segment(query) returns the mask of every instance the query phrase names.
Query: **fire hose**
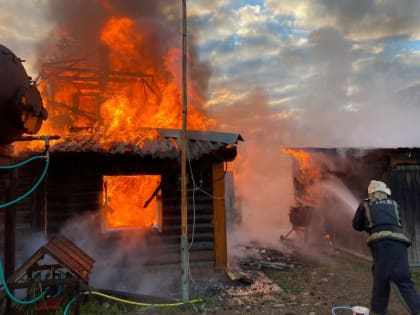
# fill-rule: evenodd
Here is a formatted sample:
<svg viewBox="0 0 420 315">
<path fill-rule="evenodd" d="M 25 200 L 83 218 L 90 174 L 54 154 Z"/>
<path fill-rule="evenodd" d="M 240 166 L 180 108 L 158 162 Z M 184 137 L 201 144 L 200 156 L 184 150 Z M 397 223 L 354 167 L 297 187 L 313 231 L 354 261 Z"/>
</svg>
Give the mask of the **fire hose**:
<svg viewBox="0 0 420 315">
<path fill-rule="evenodd" d="M 332 313 L 332 315 L 336 315 L 335 311 L 338 310 L 352 310 L 352 307 L 344 306 L 336 306 L 338 307 L 333 307 L 331 311 Z"/>
<path fill-rule="evenodd" d="M 4 276 L 2 264 L 0 259 L 0 277 L 1 283 L 5 292 L 10 299 L 14 302 L 18 304 L 25 305 L 33 304 L 44 298 L 47 292 L 47 290 L 42 291 L 41 294 L 34 298 L 30 300 L 21 300 L 16 298 L 10 291 L 7 285 L 6 280 Z"/>
<path fill-rule="evenodd" d="M 0 203 L 0 208 L 4 208 L 19 202 L 24 199 L 35 191 L 36 188 L 38 187 L 45 177 L 47 173 L 49 165 L 49 157 L 48 150 L 46 154 L 46 155 L 32 157 L 22 162 L 18 163 L 14 165 L 0 166 L 0 170 L 3 169 L 5 170 L 17 168 L 25 165 L 34 160 L 39 159 L 45 159 L 45 165 L 40 177 L 38 179 L 32 187 L 25 193 L 15 199 L 5 203 L 1 204 Z"/>
<path fill-rule="evenodd" d="M 39 185 L 45 177 L 48 170 L 49 164 L 49 156 L 48 147 L 49 149 L 48 139 L 45 140 L 46 151 L 45 155 L 38 156 L 34 156 L 26 160 L 16 164 L 12 165 L 0 166 L 0 169 L 7 170 L 11 169 L 18 168 L 27 164 L 34 160 L 39 159 L 45 159 L 45 165 L 40 177 L 30 189 L 25 193 L 15 199 L 5 203 L 0 204 L 0 208 L 4 208 L 19 202 L 24 199 L 32 193 Z M 47 290 L 42 291 L 38 296 L 32 299 L 28 300 L 21 300 L 16 298 L 10 291 L 8 287 L 3 270 L 2 264 L 0 259 L 0 280 L 4 291 L 10 299 L 14 302 L 18 304 L 25 305 L 33 304 L 44 298 L 47 293 Z"/>
<path fill-rule="evenodd" d="M 368 315 L 369 313 L 369 309 L 365 307 L 361 306 L 354 306 L 352 307 L 348 306 L 335 306 L 337 307 L 333 307 L 331 311 L 333 315 L 336 315 L 335 311 L 338 310 L 348 310 L 352 311 L 353 315 Z"/>
<path fill-rule="evenodd" d="M 164 303 L 147 303 L 130 300 L 124 299 L 110 295 L 97 291 L 91 290 L 93 291 L 87 291 L 81 294 L 90 295 L 95 295 L 121 303 L 133 305 L 138 306 L 143 306 L 166 307 L 173 307 L 183 305 L 187 303 L 191 303 L 191 304 L 200 302 L 203 300 L 201 299 L 194 299 L 187 302 Z M 76 297 L 73 297 L 67 304 L 65 307 L 63 315 L 67 315 L 69 311 L 72 304 L 76 301 Z"/>
<path fill-rule="evenodd" d="M 179 306 L 185 304 L 185 302 L 165 303 L 157 304 L 149 303 L 145 303 L 124 299 L 120 298 L 106 294 L 103 293 L 98 291 L 90 291 L 87 293 L 94 295 L 100 296 L 109 299 L 123 303 L 128 304 L 140 306 L 149 306 L 164 307 Z M 188 303 L 196 303 L 202 301 L 201 299 L 196 299 L 188 301 Z"/>
</svg>

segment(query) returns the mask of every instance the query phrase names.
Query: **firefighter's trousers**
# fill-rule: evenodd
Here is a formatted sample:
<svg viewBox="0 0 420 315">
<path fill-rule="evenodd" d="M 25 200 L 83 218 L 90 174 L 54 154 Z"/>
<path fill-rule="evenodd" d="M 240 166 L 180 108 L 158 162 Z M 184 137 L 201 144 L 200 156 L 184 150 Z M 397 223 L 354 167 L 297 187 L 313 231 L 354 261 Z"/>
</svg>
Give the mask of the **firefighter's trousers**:
<svg viewBox="0 0 420 315">
<path fill-rule="evenodd" d="M 389 239 L 385 239 L 373 242 L 370 246 L 374 264 L 373 273 L 373 283 L 371 304 L 371 308 L 374 313 L 382 315 L 386 314 L 390 295 L 390 287 L 391 281 L 395 284 L 405 302 L 412 314 L 420 314 L 420 297 L 417 293 L 414 285 L 411 279 L 408 262 L 407 245 L 400 241 Z"/>
</svg>

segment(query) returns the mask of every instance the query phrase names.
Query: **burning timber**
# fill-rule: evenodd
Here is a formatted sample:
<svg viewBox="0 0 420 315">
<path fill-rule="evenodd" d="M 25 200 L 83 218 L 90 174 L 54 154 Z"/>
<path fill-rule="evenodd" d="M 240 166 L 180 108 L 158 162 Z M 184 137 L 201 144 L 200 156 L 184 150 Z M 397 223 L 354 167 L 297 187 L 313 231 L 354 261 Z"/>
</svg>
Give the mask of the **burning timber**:
<svg viewBox="0 0 420 315">
<path fill-rule="evenodd" d="M 147 14 L 143 22 L 125 15 L 111 5 L 99 4 L 95 12 L 104 11 L 103 19 L 98 26 L 93 18 L 83 28 L 92 36 L 84 45 L 71 25 L 60 25 L 61 30 L 56 49 L 45 47 L 44 63 L 39 77 L 40 93 L 36 93 L 37 99 L 46 102 L 45 107 L 24 105 L 36 119 L 36 129 L 21 128 L 15 137 L 22 132 L 60 135 L 61 140 L 51 145 L 46 141 L 45 148 L 14 145 L 15 152 L 8 161 L 25 161 L 17 172 L 0 172 L 0 201 L 4 204 L 18 196 L 35 182 L 41 184 L 21 201 L 8 210 L 13 213 L 11 220 L 0 215 L 0 221 L 12 238 L 1 239 L 0 246 L 5 257 L 12 257 L 7 274 L 15 268 L 15 260 L 24 260 L 35 245 L 32 241 L 45 242 L 62 233 L 97 260 L 98 270 L 109 270 L 111 276 L 134 265 L 143 271 L 164 265 L 180 267 L 180 179 L 185 184 L 185 176 L 179 174 L 180 136 L 180 122 L 181 94 L 188 92 L 187 146 L 188 150 L 188 231 L 190 260 L 194 264 L 212 268 L 227 265 L 226 220 L 234 210 L 233 175 L 228 163 L 235 160 L 237 153 L 236 146 L 242 139 L 241 135 L 203 131 L 214 127 L 217 123 L 204 115 L 205 101 L 204 80 L 191 81 L 187 88 L 179 89 L 180 74 L 177 68 L 181 52 L 176 41 L 158 40 L 158 31 L 173 29 L 154 23 Z M 47 161 L 43 170 L 38 159 L 26 166 L 26 161 L 39 152 L 45 152 L 42 161 Z M 40 123 L 45 119 L 48 107 L 49 120 L 40 128 Z M 18 101 L 29 100 L 31 95 L 24 94 Z M 92 279 L 102 280 L 94 269 Z M 193 52 L 187 61 L 196 61 Z M 134 277 L 127 276 L 126 284 Z M 137 276 L 136 283 L 143 282 Z M 142 273 L 135 269 L 136 276 Z M 2 126 L 10 122 L 7 118 Z"/>
<path fill-rule="evenodd" d="M 96 239 L 95 248 L 109 250 L 108 255 L 102 250 L 88 254 L 102 256 L 97 262 L 98 269 L 105 268 L 108 258 L 112 256 L 113 245 L 120 246 L 129 232 L 139 241 L 130 247 L 136 254 L 132 257 L 148 271 L 164 265 L 178 268 L 180 260 L 179 238 L 180 229 L 179 144 L 179 130 L 171 129 L 156 129 L 156 139 L 148 139 L 140 144 L 119 142 L 105 145 L 98 138 L 91 134 L 73 134 L 52 145 L 50 151 L 50 168 L 45 182 L 27 201 L 16 206 L 17 224 L 17 243 L 28 242 L 35 235 L 46 233 L 49 239 L 61 231 L 77 244 L 85 237 Z M 192 267 L 207 268 L 226 265 L 227 261 L 226 234 L 226 219 L 234 209 L 227 207 L 224 199 L 211 198 L 223 196 L 232 201 L 233 196 L 228 193 L 233 191 L 232 183 L 224 179 L 230 177 L 225 165 L 236 158 L 236 144 L 243 139 L 239 134 L 197 131 L 188 131 L 189 162 L 191 171 L 188 181 L 188 197 L 189 237 L 191 242 L 190 255 Z M 106 178 L 159 176 L 157 180 L 150 184 L 150 191 L 143 186 L 126 187 L 121 193 L 125 196 L 112 196 L 109 185 L 104 189 Z M 146 224 L 129 226 L 125 224 L 115 227 L 109 220 L 122 209 L 122 215 L 132 214 L 132 217 L 146 213 L 145 205 L 153 207 L 146 211 L 154 217 Z M 30 167 L 23 167 L 13 189 L 20 190 L 39 175 L 40 168 L 36 163 Z M 74 224 L 79 227 L 84 224 L 76 222 L 85 220 L 89 221 L 88 231 L 75 229 Z M 135 210 L 123 206 L 130 203 L 130 199 L 138 200 Z M 122 197 L 122 201 L 115 206 L 109 207 L 109 200 Z M 135 194 L 148 191 L 146 195 L 136 199 Z M 22 155 L 30 153 L 26 151 Z"/>
</svg>

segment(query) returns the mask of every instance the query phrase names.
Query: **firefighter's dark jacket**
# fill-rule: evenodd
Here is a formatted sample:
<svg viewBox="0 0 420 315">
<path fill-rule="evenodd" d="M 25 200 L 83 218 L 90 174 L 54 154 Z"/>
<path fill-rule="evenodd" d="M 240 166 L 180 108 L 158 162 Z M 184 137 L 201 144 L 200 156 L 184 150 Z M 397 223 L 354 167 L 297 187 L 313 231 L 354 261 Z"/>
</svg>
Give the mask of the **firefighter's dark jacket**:
<svg viewBox="0 0 420 315">
<path fill-rule="evenodd" d="M 410 242 L 408 238 L 404 233 L 402 227 L 399 212 L 399 206 L 395 201 L 389 198 L 380 200 L 376 199 L 365 199 L 359 206 L 353 219 L 353 227 L 355 230 L 368 232 L 369 236 L 367 240 L 368 245 L 376 241 L 384 239 L 393 239 L 404 242 L 409 246 Z"/>
</svg>

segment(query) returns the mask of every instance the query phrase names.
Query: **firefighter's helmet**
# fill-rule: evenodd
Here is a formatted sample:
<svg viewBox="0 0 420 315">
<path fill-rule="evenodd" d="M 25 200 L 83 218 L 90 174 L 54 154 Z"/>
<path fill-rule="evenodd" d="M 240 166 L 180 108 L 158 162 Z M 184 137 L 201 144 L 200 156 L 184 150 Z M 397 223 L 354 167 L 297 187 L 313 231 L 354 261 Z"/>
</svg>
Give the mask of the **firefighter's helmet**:
<svg viewBox="0 0 420 315">
<path fill-rule="evenodd" d="M 371 181 L 368 187 L 368 193 L 369 195 L 375 192 L 382 192 L 388 195 L 389 196 L 391 195 L 391 191 L 389 187 L 384 182 L 375 180 L 371 180 Z"/>
</svg>

